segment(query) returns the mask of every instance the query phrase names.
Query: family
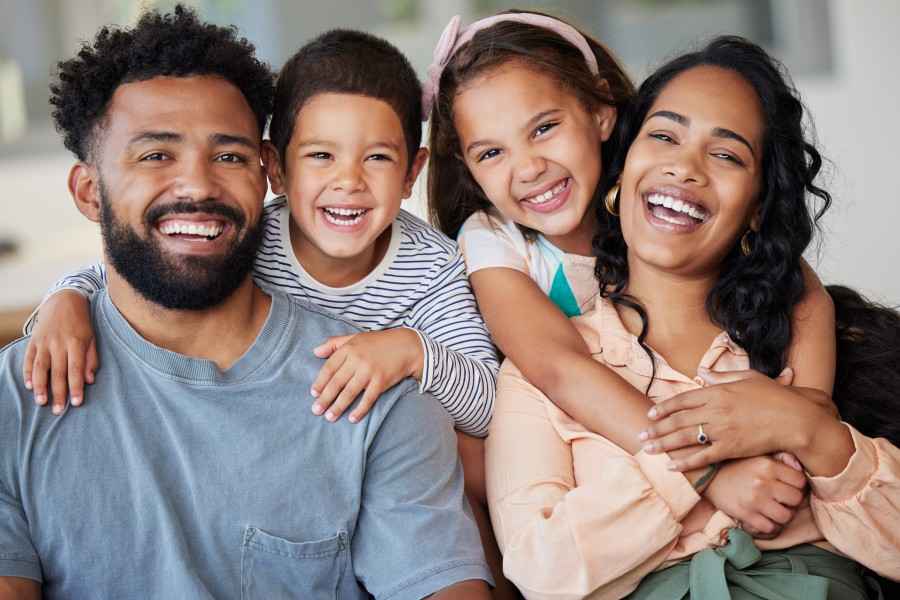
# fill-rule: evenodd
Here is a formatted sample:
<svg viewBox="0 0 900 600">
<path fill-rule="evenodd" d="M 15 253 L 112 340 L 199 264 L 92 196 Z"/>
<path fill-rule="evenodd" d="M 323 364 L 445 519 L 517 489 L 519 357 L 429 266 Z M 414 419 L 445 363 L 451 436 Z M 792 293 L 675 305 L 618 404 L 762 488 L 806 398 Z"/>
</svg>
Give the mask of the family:
<svg viewBox="0 0 900 600">
<path fill-rule="evenodd" d="M 0 351 L 0 598 L 218 598 L 855 599 L 891 597 L 900 575 L 900 315 L 840 286 L 824 287 L 802 257 L 832 196 L 816 182 L 823 160 L 807 133 L 808 116 L 783 67 L 753 42 L 725 35 L 664 64 L 636 88 L 610 51 L 574 26 L 541 12 L 509 11 L 467 25 L 454 18 L 443 31 L 424 84 L 395 46 L 362 31 L 330 30 L 303 46 L 275 76 L 234 28 L 211 25 L 180 4 L 170 12 L 147 11 L 132 28 L 104 28 L 59 68 L 49 92 L 53 118 L 75 160 L 67 184 L 77 209 L 102 230 L 104 262 L 61 278 L 26 325 L 27 336 Z M 400 208 L 426 163 L 430 225 Z"/>
</svg>

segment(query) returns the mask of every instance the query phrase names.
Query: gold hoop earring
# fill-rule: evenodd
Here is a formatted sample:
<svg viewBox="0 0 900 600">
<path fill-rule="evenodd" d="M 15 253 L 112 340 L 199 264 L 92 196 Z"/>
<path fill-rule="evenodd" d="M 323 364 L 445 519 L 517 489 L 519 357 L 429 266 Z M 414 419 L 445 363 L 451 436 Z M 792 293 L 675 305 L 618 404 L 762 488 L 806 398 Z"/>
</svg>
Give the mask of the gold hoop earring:
<svg viewBox="0 0 900 600">
<path fill-rule="evenodd" d="M 620 190 L 620 186 L 617 182 L 606 194 L 604 202 L 606 209 L 610 214 L 614 216 L 618 216 L 619 214 L 616 209 L 616 205 L 617 197 Z"/>
<path fill-rule="evenodd" d="M 749 256 L 752 252 L 752 247 L 750 241 L 750 237 L 752 230 L 748 229 L 743 235 L 740 242 L 740 247 L 741 251 L 744 256 Z"/>
</svg>

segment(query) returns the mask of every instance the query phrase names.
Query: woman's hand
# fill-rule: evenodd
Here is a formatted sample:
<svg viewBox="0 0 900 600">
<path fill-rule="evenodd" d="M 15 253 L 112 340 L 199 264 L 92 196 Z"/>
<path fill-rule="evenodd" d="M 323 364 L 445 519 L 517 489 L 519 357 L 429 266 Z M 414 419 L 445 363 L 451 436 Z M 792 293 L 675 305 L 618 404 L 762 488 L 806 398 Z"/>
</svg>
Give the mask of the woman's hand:
<svg viewBox="0 0 900 600">
<path fill-rule="evenodd" d="M 311 389 L 311 395 L 317 399 L 312 406 L 313 413 L 319 415 L 324 414 L 327 420 L 335 422 L 362 392 L 362 398 L 349 416 L 351 422 L 357 422 L 366 415 L 382 393 L 406 377 L 421 379 L 424 357 L 422 345 L 417 333 L 409 328 L 402 327 L 391 329 L 330 338 L 313 350 L 317 357 L 328 359 L 321 369 Z"/>
<path fill-rule="evenodd" d="M 776 381 L 754 371 L 719 373 L 702 370 L 698 373 L 710 386 L 680 394 L 656 405 L 648 414 L 652 424 L 640 435 L 647 453 L 659 453 L 697 445 L 701 425 L 709 440 L 701 450 L 683 459 L 673 460 L 673 470 L 685 471 L 730 459 L 760 456 L 783 451 L 800 455 L 800 449 L 807 446 L 817 427 L 825 419 L 835 420 L 833 406 L 828 396 L 818 390 L 790 387 L 781 383 L 789 381 L 791 374 L 788 370 Z"/>
<path fill-rule="evenodd" d="M 763 456 L 729 461 L 723 465 L 704 493 L 705 497 L 717 508 L 739 522 L 744 529 L 754 537 L 768 539 L 777 536 L 786 524 L 792 520 L 805 495 L 806 479 L 802 472 L 788 462 L 770 457 Z"/>
<path fill-rule="evenodd" d="M 69 395 L 73 406 L 81 406 L 84 396 L 84 383 L 93 383 L 94 375 L 99 363 L 87 299 L 79 293 L 71 290 L 62 290 L 49 297 L 40 308 L 39 318 L 27 346 L 23 367 L 25 386 L 33 391 L 36 404 L 43 406 L 48 402 L 48 384 L 52 394 L 52 413 L 58 414 L 62 413 Z"/>
</svg>

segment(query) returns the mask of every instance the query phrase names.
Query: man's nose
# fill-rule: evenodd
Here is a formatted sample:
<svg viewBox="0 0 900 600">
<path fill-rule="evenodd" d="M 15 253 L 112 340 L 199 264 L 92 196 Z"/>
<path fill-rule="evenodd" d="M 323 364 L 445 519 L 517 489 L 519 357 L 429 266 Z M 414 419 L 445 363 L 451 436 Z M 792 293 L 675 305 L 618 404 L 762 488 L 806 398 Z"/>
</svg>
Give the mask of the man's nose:
<svg viewBox="0 0 900 600">
<path fill-rule="evenodd" d="M 213 166 L 209 161 L 199 158 L 191 160 L 182 160 L 182 169 L 175 184 L 175 194 L 178 198 L 193 201 L 199 201 L 218 198 L 221 193 L 221 186 L 219 180 L 214 171 Z"/>
</svg>

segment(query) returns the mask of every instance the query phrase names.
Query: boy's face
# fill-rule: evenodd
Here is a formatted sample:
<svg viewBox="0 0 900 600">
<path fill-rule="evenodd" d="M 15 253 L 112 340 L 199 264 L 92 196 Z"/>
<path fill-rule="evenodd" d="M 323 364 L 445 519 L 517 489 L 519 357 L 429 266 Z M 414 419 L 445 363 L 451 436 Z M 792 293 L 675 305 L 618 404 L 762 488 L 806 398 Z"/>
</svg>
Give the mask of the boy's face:
<svg viewBox="0 0 900 600">
<path fill-rule="evenodd" d="M 353 261 L 373 267 L 380 258 L 376 246 L 386 249 L 386 244 L 376 243 L 389 237 L 389 226 L 399 213 L 402 200 L 409 197 L 415 179 L 427 155 L 424 149 L 419 151 L 410 170 L 402 123 L 394 110 L 384 101 L 360 95 L 325 93 L 315 96 L 305 103 L 297 115 L 293 132 L 281 166 L 274 158 L 274 148 L 268 146 L 266 163 L 273 191 L 287 196 L 292 217 L 292 241 L 298 260 L 312 273 L 317 265 L 334 265 L 335 259 Z"/>
</svg>

